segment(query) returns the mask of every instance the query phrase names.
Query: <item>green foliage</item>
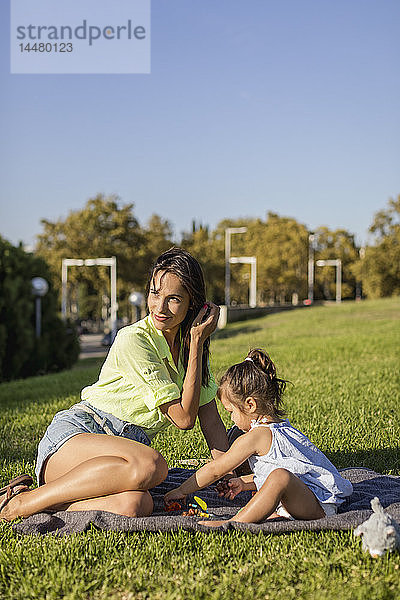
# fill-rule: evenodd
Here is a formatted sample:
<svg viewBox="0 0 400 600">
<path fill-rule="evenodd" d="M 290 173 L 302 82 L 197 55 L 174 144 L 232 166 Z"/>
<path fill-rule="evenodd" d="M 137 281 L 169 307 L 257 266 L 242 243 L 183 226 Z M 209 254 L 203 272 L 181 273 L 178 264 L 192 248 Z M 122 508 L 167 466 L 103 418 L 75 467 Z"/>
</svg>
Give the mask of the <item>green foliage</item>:
<svg viewBox="0 0 400 600">
<path fill-rule="evenodd" d="M 49 292 L 42 298 L 42 334 L 40 340 L 35 339 L 35 301 L 31 291 L 31 281 L 33 277 L 40 276 L 51 282 L 49 270 L 43 259 L 25 252 L 22 247 L 14 247 L 0 236 L 0 381 L 68 368 L 78 359 L 79 345 L 76 334 L 71 325 L 64 325 L 57 316 L 57 296 L 50 284 Z"/>
<path fill-rule="evenodd" d="M 229 227 L 247 227 L 246 234 L 232 234 L 231 239 L 231 256 L 255 256 L 257 260 L 257 277 L 258 303 L 262 304 L 291 302 L 293 294 L 297 294 L 300 300 L 307 296 L 307 267 L 309 255 L 309 233 L 306 226 L 289 217 L 282 217 L 270 211 L 265 221 L 258 219 L 226 219 L 220 222 L 214 231 L 210 232 L 204 227 L 198 228 L 183 238 L 182 245 L 196 256 L 204 267 L 208 286 L 216 301 L 220 303 L 224 302 L 225 260 L 225 229 Z M 343 277 L 342 296 L 354 298 L 356 281 L 352 269 L 354 262 L 358 260 L 358 249 L 355 244 L 354 235 L 344 230 L 331 231 L 326 227 L 321 227 L 315 232 L 318 244 L 315 250 L 315 259 L 342 258 Z M 250 266 L 233 263 L 231 267 L 231 298 L 238 304 L 248 304 Z M 331 268 L 316 271 L 315 300 L 335 298 L 335 269 Z"/>
<path fill-rule="evenodd" d="M 342 263 L 342 298 L 355 298 L 356 278 L 354 272 L 354 266 L 357 262 L 359 258 L 359 249 L 356 245 L 354 235 L 343 229 L 331 231 L 326 227 L 319 227 L 315 232 L 316 241 L 315 260 L 326 259 L 341 259 Z M 315 274 L 315 289 L 314 294 L 316 298 L 334 299 L 336 294 L 336 266 L 326 266 L 324 267 L 316 267 Z"/>
<path fill-rule="evenodd" d="M 188 251 L 199 261 L 202 266 L 206 283 L 208 297 L 218 304 L 224 304 L 225 265 L 224 250 L 224 241 L 218 230 L 210 234 L 208 227 L 198 226 L 193 222 L 193 230 L 190 234 L 188 233 L 183 234 L 181 246 Z"/>
<path fill-rule="evenodd" d="M 365 249 L 365 255 L 358 263 L 356 271 L 363 284 L 364 291 L 370 298 L 376 298 L 400 294 L 400 195 L 395 199 L 390 199 L 386 210 L 377 212 L 369 232 L 375 236 L 375 243 Z"/>
<path fill-rule="evenodd" d="M 248 224 L 248 232 L 249 242 L 244 250 L 257 257 L 257 265 L 259 273 L 259 284 L 260 288 L 259 297 L 260 302 L 291 301 L 292 293 L 297 293 L 300 298 L 306 298 L 307 291 L 308 232 L 305 226 L 299 223 L 294 218 L 282 217 L 272 212 L 268 212 L 266 222 L 258 221 Z"/>
<path fill-rule="evenodd" d="M 9 523 L 0 523 L 0 598 L 7 600 L 146 600 L 204 600 L 236 597 L 246 600 L 270 599 L 343 600 L 396 600 L 399 596 L 400 553 L 394 552 L 380 559 L 373 559 L 361 550 L 361 542 L 349 531 L 298 532 L 286 535 L 196 533 L 181 531 L 166 533 L 132 533 L 89 531 L 64 538 L 14 535 Z M 231 363 L 242 359 L 250 347 L 261 346 L 269 350 L 281 374 L 293 382 L 287 391 L 286 407 L 292 423 L 304 431 L 339 467 L 364 465 L 381 472 L 400 475 L 399 361 L 400 299 L 380 300 L 298 310 L 231 325 L 215 335 L 212 344 L 212 367 L 218 378 Z M 3 462 L 2 486 L 10 477 L 26 471 L 33 474 L 36 447 L 54 413 L 73 404 L 79 397 L 79 390 L 96 379 L 101 362 L 82 361 L 72 371 L 0 385 L 0 457 Z M 163 453 L 171 467 L 177 465 L 180 458 L 209 456 L 197 424 L 192 431 L 179 431 L 171 427 L 156 438 L 154 445 Z M 229 425 L 229 416 L 223 411 L 224 422 Z"/>
<path fill-rule="evenodd" d="M 90 199 L 82 210 L 70 212 L 67 218 L 54 223 L 42 219 L 44 231 L 38 236 L 37 252 L 51 265 L 55 288 L 60 292 L 61 276 L 61 262 L 63 258 L 87 258 L 117 256 L 119 316 L 130 315 L 128 296 L 133 289 L 143 292 L 151 265 L 157 256 L 173 245 L 171 223 L 154 214 L 143 227 L 134 216 L 132 204 L 122 205 L 118 197 L 99 194 L 94 198 Z M 193 254 L 203 266 L 210 300 L 223 304 L 225 295 L 225 228 L 247 226 L 247 233 L 231 235 L 231 256 L 255 256 L 257 260 L 257 301 L 260 305 L 290 302 L 294 293 L 301 302 L 307 295 L 307 266 L 309 258 L 309 232 L 306 226 L 295 219 L 268 212 L 265 219 L 224 219 L 213 230 L 193 222 L 192 230 L 183 234 L 179 244 Z M 315 232 L 315 260 L 342 259 L 342 298 L 355 298 L 357 282 L 362 282 L 365 293 L 372 298 L 400 293 L 400 195 L 398 200 L 389 200 L 388 209 L 378 212 L 370 230 L 376 237 L 375 245 L 368 247 L 362 260 L 353 234 L 344 229 L 332 230 L 322 225 Z M 100 318 L 109 300 L 109 269 L 105 267 L 69 268 L 69 286 L 68 295 L 72 311 L 85 318 Z M 237 304 L 248 304 L 250 266 L 245 264 L 231 264 L 231 300 Z M 331 266 L 315 268 L 314 300 L 334 299 L 336 294 L 336 268 Z"/>
<path fill-rule="evenodd" d="M 42 219 L 43 232 L 39 235 L 36 250 L 50 265 L 56 289 L 60 292 L 61 280 L 61 267 L 63 258 L 96 258 L 117 256 L 117 281 L 120 316 L 130 312 L 128 298 L 131 290 L 143 291 L 151 265 L 156 257 L 172 245 L 170 224 L 156 215 L 152 216 L 145 227 L 140 226 L 133 212 L 133 204 L 122 205 L 116 195 L 106 196 L 99 193 L 96 197 L 89 199 L 83 209 L 70 212 L 67 218 L 52 222 Z M 101 318 L 103 303 L 110 303 L 110 275 L 108 267 L 89 267 L 69 268 L 68 277 L 68 296 L 72 313 L 77 313 L 85 318 Z"/>
</svg>

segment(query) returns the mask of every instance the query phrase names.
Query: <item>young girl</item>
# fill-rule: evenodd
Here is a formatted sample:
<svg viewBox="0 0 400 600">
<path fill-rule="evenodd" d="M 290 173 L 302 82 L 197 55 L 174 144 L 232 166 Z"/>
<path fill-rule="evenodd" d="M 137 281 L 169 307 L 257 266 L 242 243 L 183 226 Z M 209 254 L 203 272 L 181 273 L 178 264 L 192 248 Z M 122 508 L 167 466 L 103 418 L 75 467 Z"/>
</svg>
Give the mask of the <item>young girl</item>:
<svg viewBox="0 0 400 600">
<path fill-rule="evenodd" d="M 275 366 L 267 354 L 260 350 L 251 350 L 243 362 L 231 366 L 222 378 L 217 395 L 226 410 L 230 413 L 235 425 L 245 433 L 236 439 L 228 451 L 204 466 L 180 486 L 165 495 L 166 504 L 176 500 L 184 500 L 186 496 L 211 484 L 230 472 L 248 459 L 253 474 L 231 479 L 227 484 L 219 485 L 220 494 L 231 500 L 243 490 L 258 490 L 252 498 L 230 521 L 254 523 L 273 518 L 301 519 L 312 520 L 335 514 L 339 505 L 352 493 L 352 484 L 342 477 L 334 466 L 319 449 L 315 447 L 305 435 L 290 425 L 282 409 L 282 396 L 287 382 L 277 377 Z M 204 525 L 216 528 L 227 521 L 200 521 Z"/>
</svg>

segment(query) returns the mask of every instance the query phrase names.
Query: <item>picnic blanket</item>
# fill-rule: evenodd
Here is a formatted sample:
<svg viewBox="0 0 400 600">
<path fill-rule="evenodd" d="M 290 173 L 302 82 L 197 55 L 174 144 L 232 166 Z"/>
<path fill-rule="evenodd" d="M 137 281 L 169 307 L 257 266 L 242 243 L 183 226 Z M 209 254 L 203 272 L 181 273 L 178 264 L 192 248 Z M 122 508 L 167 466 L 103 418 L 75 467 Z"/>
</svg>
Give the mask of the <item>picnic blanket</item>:
<svg viewBox="0 0 400 600">
<path fill-rule="evenodd" d="M 278 534 L 302 530 L 320 531 L 325 530 L 347 530 L 355 527 L 367 519 L 372 513 L 370 502 L 377 495 L 382 505 L 393 518 L 400 522 L 400 476 L 383 475 L 365 468 L 349 468 L 341 470 L 341 474 L 352 482 L 354 490 L 352 495 L 340 506 L 338 514 L 313 521 L 298 520 L 294 521 L 267 521 L 257 524 L 248 524 L 233 522 L 227 523 L 218 528 L 211 529 L 198 524 L 200 517 L 182 516 L 181 511 L 165 512 L 162 498 L 166 492 L 178 485 L 195 471 L 192 469 L 176 468 L 170 470 L 166 480 L 151 491 L 154 502 L 154 512 L 151 516 L 138 518 L 122 516 L 103 511 L 62 511 L 51 513 L 41 513 L 33 515 L 13 525 L 14 531 L 20 534 L 51 534 L 60 536 L 85 531 L 93 527 L 105 531 L 144 532 L 164 532 L 177 530 L 211 532 L 225 532 L 229 530 L 236 530 L 253 533 Z M 213 486 L 200 491 L 197 495 L 206 501 L 209 511 L 221 518 L 231 518 L 250 498 L 250 492 L 242 492 L 233 501 L 219 498 Z"/>
</svg>

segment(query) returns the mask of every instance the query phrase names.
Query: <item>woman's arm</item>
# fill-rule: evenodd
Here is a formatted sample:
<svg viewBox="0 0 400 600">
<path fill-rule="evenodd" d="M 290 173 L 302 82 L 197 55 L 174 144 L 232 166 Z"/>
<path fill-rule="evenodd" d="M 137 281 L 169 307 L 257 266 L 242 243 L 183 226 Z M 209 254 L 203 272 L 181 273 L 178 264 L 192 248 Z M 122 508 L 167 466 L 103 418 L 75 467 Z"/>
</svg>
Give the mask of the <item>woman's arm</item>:
<svg viewBox="0 0 400 600">
<path fill-rule="evenodd" d="M 251 430 L 236 440 L 227 452 L 221 455 L 216 459 L 208 463 L 202 467 L 195 473 L 177 488 L 167 493 L 164 499 L 166 503 L 176 499 L 183 499 L 189 494 L 196 492 L 205 487 L 213 483 L 234 469 L 253 454 L 256 453 L 259 446 L 259 431 L 255 430 Z"/>
<path fill-rule="evenodd" d="M 198 414 L 201 429 L 214 460 L 215 459 L 228 450 L 229 446 L 226 430 L 218 411 L 215 400 L 212 400 L 211 402 L 199 407 Z"/>
<path fill-rule="evenodd" d="M 169 403 L 163 404 L 160 408 L 161 412 L 166 415 L 169 420 L 181 429 L 190 429 L 194 426 L 199 409 L 199 405 L 202 377 L 202 357 L 204 341 L 208 338 L 215 329 L 217 325 L 219 314 L 219 308 L 216 304 L 209 303 L 210 309 L 210 313 L 207 319 L 203 323 L 202 321 L 207 309 L 203 307 L 196 318 L 190 332 L 191 338 L 187 369 L 182 390 L 182 394 L 180 398 Z"/>
</svg>

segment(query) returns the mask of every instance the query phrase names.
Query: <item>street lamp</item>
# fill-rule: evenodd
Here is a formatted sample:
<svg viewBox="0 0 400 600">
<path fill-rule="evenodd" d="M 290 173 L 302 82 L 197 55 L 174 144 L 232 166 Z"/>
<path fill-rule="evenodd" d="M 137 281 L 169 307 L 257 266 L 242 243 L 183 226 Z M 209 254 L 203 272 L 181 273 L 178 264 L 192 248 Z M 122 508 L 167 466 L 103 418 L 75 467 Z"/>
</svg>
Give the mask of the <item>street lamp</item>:
<svg viewBox="0 0 400 600">
<path fill-rule="evenodd" d="M 250 264 L 251 266 L 250 282 L 249 289 L 249 305 L 251 308 L 255 308 L 257 304 L 256 301 L 256 282 L 257 262 L 257 258 L 253 256 L 249 257 L 230 257 L 230 264 L 239 263 Z"/>
<path fill-rule="evenodd" d="M 320 260 L 316 261 L 316 266 L 320 267 L 327 266 L 336 266 L 336 302 L 341 304 L 341 291 L 342 269 L 342 263 L 341 259 L 333 259 L 331 260 Z"/>
<path fill-rule="evenodd" d="M 361 301 L 362 299 L 363 292 L 362 287 L 364 270 L 364 266 L 362 262 L 361 263 L 361 267 L 359 279 L 356 282 L 356 291 L 355 300 L 357 301 Z M 366 250 L 364 246 L 359 249 L 359 257 L 361 261 L 363 261 L 365 257 Z"/>
<path fill-rule="evenodd" d="M 136 309 L 136 321 L 139 321 L 140 319 L 141 312 L 141 308 L 144 298 L 143 294 L 139 292 L 133 291 L 129 296 L 129 301 Z"/>
<path fill-rule="evenodd" d="M 35 297 L 36 321 L 36 338 L 40 338 L 41 334 L 41 298 L 47 294 L 49 287 L 47 282 L 44 278 L 40 277 L 34 277 L 31 281 L 32 289 L 32 293 Z"/>
<path fill-rule="evenodd" d="M 310 233 L 308 238 L 309 244 L 309 249 L 308 272 L 308 300 L 307 304 L 312 306 L 314 298 L 314 252 L 315 248 L 314 247 L 316 236 L 314 233 Z"/>
<path fill-rule="evenodd" d="M 230 270 L 231 256 L 230 258 L 231 250 L 231 235 L 238 233 L 243 233 L 247 232 L 247 227 L 234 227 L 230 228 L 226 228 L 225 231 L 225 305 L 230 307 Z"/>
</svg>

